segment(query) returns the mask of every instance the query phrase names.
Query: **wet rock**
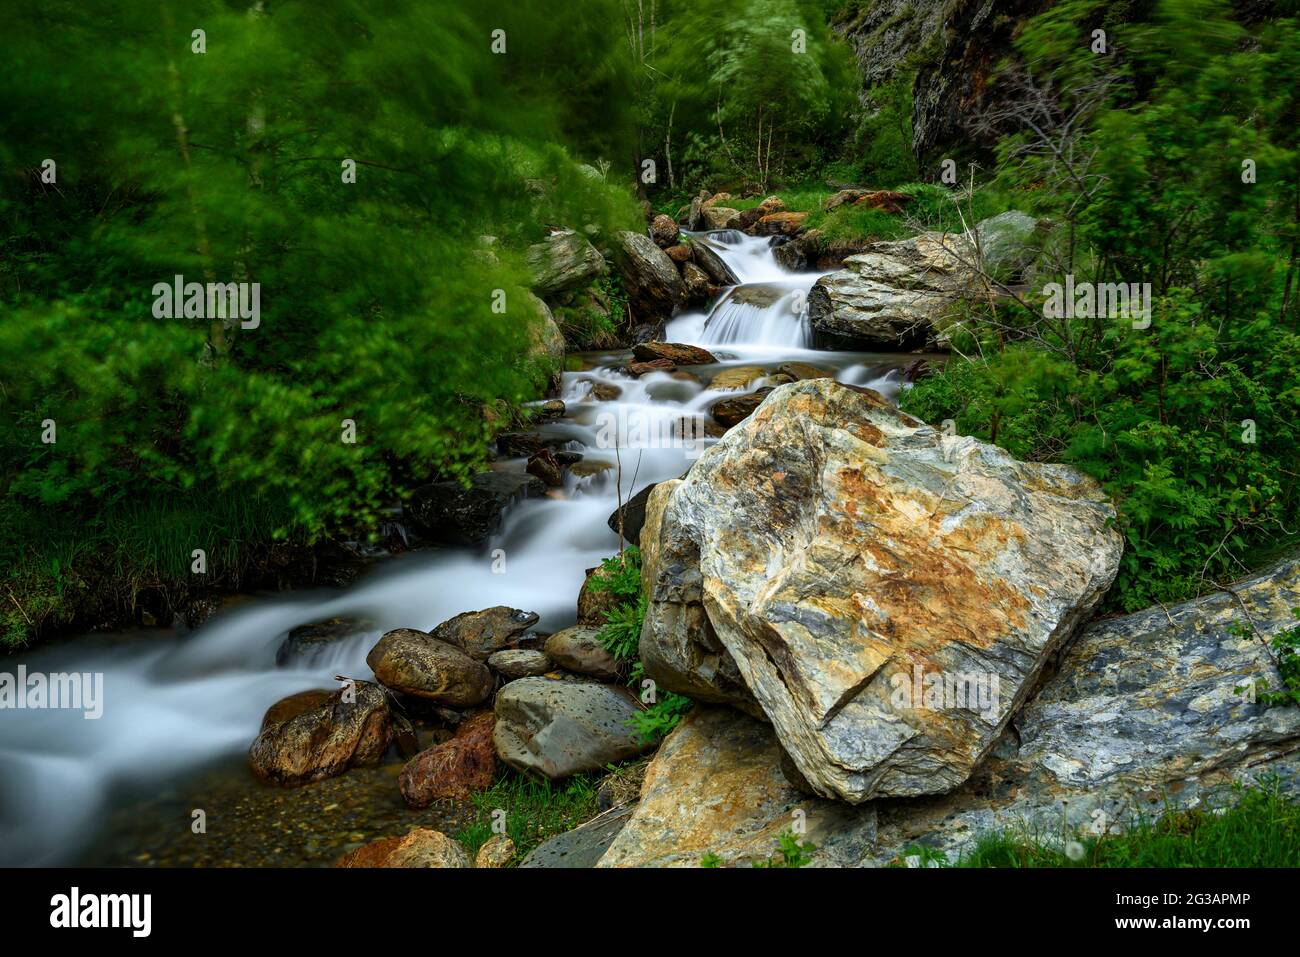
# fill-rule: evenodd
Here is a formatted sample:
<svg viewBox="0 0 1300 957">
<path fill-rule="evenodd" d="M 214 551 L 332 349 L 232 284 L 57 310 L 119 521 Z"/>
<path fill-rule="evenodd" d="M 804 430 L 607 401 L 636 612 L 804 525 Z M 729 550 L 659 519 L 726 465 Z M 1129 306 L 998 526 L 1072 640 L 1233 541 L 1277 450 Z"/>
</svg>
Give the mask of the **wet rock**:
<svg viewBox="0 0 1300 957">
<path fill-rule="evenodd" d="M 559 464 L 563 466 L 568 467 L 580 462 L 584 459 L 584 455 L 580 452 L 565 450 L 561 450 L 554 453 L 556 459 Z"/>
<path fill-rule="evenodd" d="M 538 677 L 519 679 L 504 686 L 497 694 L 494 739 L 498 757 L 516 770 L 541 774 L 554 781 L 633 757 L 646 748 L 627 724 L 642 708 L 625 688 L 604 684 L 556 680 Z"/>
<path fill-rule="evenodd" d="M 528 458 L 546 449 L 553 449 L 568 442 L 566 438 L 556 435 L 549 435 L 533 432 L 502 432 L 496 438 L 497 451 L 501 456 L 511 458 Z"/>
<path fill-rule="evenodd" d="M 392 732 L 387 702 L 381 689 L 369 682 L 356 682 L 333 693 L 311 690 L 277 702 L 266 714 L 261 732 L 250 748 L 248 763 L 255 776 L 264 783 L 287 787 L 293 787 L 341 774 L 353 767 L 377 764 L 388 750 Z"/>
<path fill-rule="evenodd" d="M 633 327 L 628 337 L 629 343 L 634 346 L 643 342 L 655 340 L 662 338 L 665 326 L 663 321 L 648 323 L 641 323 Z"/>
<path fill-rule="evenodd" d="M 424 828 L 418 828 L 399 838 L 387 838 L 374 841 L 340 857 L 333 866 L 338 868 L 461 868 L 471 866 L 468 856 L 460 843 L 440 832 Z"/>
<path fill-rule="evenodd" d="M 789 361 L 781 364 L 778 368 L 777 372 L 788 375 L 795 380 L 803 380 L 829 377 L 833 377 L 833 373 L 818 366 L 803 362 L 795 361 Z"/>
<path fill-rule="evenodd" d="M 638 377 L 654 372 L 672 372 L 676 367 L 672 360 L 660 358 L 646 361 L 634 361 L 628 364 L 627 371 L 632 375 Z"/>
<path fill-rule="evenodd" d="M 718 361 L 716 357 L 706 349 L 688 344 L 651 341 L 638 344 L 633 351 L 636 359 L 645 362 L 660 360 L 667 360 L 675 365 L 687 365 L 710 364 Z"/>
<path fill-rule="evenodd" d="M 431 633 L 434 639 L 445 642 L 459 649 L 476 661 L 484 661 L 495 652 L 514 647 L 525 632 L 539 622 L 537 613 L 503 606 L 495 606 L 484 610 L 462 613 L 438 625 Z"/>
<path fill-rule="evenodd" d="M 681 272 L 685 284 L 687 299 L 696 302 L 705 302 L 717 295 L 717 289 L 711 282 L 709 276 L 699 267 L 692 263 L 688 262 L 682 265 Z"/>
<path fill-rule="evenodd" d="M 598 401 L 607 402 L 617 400 L 622 394 L 622 388 L 615 384 L 604 382 L 592 379 L 582 380 L 590 383 L 590 393 L 592 397 Z"/>
<path fill-rule="evenodd" d="M 544 449 L 528 459 L 527 472 L 543 481 L 548 487 L 561 487 L 563 483 L 563 474 L 561 465 L 554 454 L 548 449 Z"/>
<path fill-rule="evenodd" d="M 574 829 L 555 836 L 542 843 L 526 856 L 520 864 L 520 868 L 589 868 L 595 866 L 632 814 L 633 808 L 628 805 L 611 809 Z"/>
<path fill-rule="evenodd" d="M 566 405 L 561 399 L 551 399 L 542 403 L 540 407 L 541 414 L 548 418 L 558 418 L 563 417 L 566 413 Z"/>
<path fill-rule="evenodd" d="M 542 495 L 545 491 L 545 485 L 534 477 L 519 472 L 481 472 L 473 477 L 469 489 L 454 481 L 436 482 L 417 488 L 403 508 L 405 517 L 416 530 L 431 540 L 451 544 L 474 545 L 484 542 L 499 529 L 503 511 L 520 497 Z"/>
<path fill-rule="evenodd" d="M 646 502 L 655 484 L 651 484 L 640 490 L 619 508 L 612 513 L 606 523 L 617 535 L 621 519 L 623 537 L 634 546 L 639 544 L 640 532 L 645 520 L 645 510 Z"/>
<path fill-rule="evenodd" d="M 487 667 L 453 645 L 418 630 L 403 628 L 386 633 L 367 656 L 366 661 L 382 684 L 397 691 L 453 707 L 467 707 L 479 704 L 492 693 L 493 679 Z"/>
<path fill-rule="evenodd" d="M 468 800 L 473 794 L 491 787 L 496 765 L 493 740 L 494 714 L 489 710 L 470 717 L 460 725 L 452 739 L 416 754 L 403 768 L 399 778 L 399 786 L 403 798 L 411 808 L 425 808 L 435 800 Z"/>
<path fill-rule="evenodd" d="M 604 681 L 618 681 L 622 675 L 622 670 L 613 655 L 608 652 L 600 641 L 598 628 L 579 625 L 559 631 L 549 637 L 544 647 L 545 654 L 558 665 L 572 672 L 591 676 Z"/>
<path fill-rule="evenodd" d="M 685 287 L 673 261 L 645 235 L 622 230 L 616 237 L 615 257 L 634 320 L 641 321 L 671 316 L 685 295 Z"/>
<path fill-rule="evenodd" d="M 571 230 L 555 231 L 543 242 L 529 246 L 525 258 L 532 275 L 532 287 L 540 296 L 549 296 L 564 290 L 586 285 L 605 271 L 605 260 L 584 236 Z"/>
<path fill-rule="evenodd" d="M 657 246 L 661 248 L 666 248 L 676 244 L 680 231 L 678 225 L 672 217 L 665 214 L 655 216 L 649 227 L 651 237 Z"/>
<path fill-rule="evenodd" d="M 554 665 L 544 652 L 533 649 L 509 649 L 494 653 L 487 660 L 488 666 L 499 673 L 508 681 L 520 678 L 543 675 L 553 670 Z"/>
<path fill-rule="evenodd" d="M 684 243 L 666 247 L 665 252 L 673 262 L 680 266 L 691 261 L 692 257 L 691 247 Z"/>
<path fill-rule="evenodd" d="M 320 657 L 330 646 L 365 633 L 374 627 L 374 623 L 368 620 L 350 617 L 337 617 L 298 626 L 290 630 L 286 638 L 277 649 L 276 666 L 283 666 L 295 661 L 309 661 Z"/>
<path fill-rule="evenodd" d="M 951 317 L 959 313 L 963 301 L 988 293 L 990 286 L 975 266 L 982 264 L 991 276 L 1004 277 L 1023 267 L 1033 255 L 1037 220 L 1013 211 L 984 221 L 977 226 L 978 245 L 963 235 L 928 232 L 903 241 L 870 243 L 865 252 L 845 258 L 843 269 L 816 281 L 808 297 L 810 323 L 820 333 L 843 337 L 875 347 L 896 348 L 945 343 Z"/>
<path fill-rule="evenodd" d="M 615 463 L 607 460 L 594 459 L 589 457 L 584 457 L 583 460 L 571 466 L 570 470 L 573 475 L 580 478 L 598 475 L 615 468 Z"/>
<path fill-rule="evenodd" d="M 708 620 L 801 773 L 820 794 L 856 803 L 879 797 L 936 793 L 960 786 L 994 743 L 1055 652 L 1098 603 L 1116 574 L 1123 539 L 1112 527 L 1115 512 L 1095 482 L 1065 466 L 1024 463 L 970 437 L 947 436 L 899 412 L 878 393 L 818 379 L 781 386 L 749 419 L 701 456 L 664 504 L 655 563 L 662 570 L 696 566 Z M 653 633 L 662 604 L 653 589 L 645 628 Z"/>
<path fill-rule="evenodd" d="M 751 393 L 733 398 L 725 398 L 714 403 L 709 410 L 712 417 L 720 424 L 729 428 L 738 424 L 748 417 L 758 408 L 771 392 L 772 388 L 763 388 Z"/>
<path fill-rule="evenodd" d="M 724 369 L 717 373 L 709 383 L 708 388 L 718 390 L 736 390 L 744 388 L 768 375 L 767 370 L 759 366 L 739 366 Z"/>
<path fill-rule="evenodd" d="M 640 803 L 596 866 L 600 867 L 697 866 L 706 853 L 716 856 L 724 867 L 771 861 L 779 852 L 781 833 L 793 831 L 801 843 L 816 846 L 808 853 L 810 866 L 851 867 L 875 851 L 876 813 L 874 806 L 859 807 L 803 795 L 786 781 L 780 770 L 780 750 L 771 726 L 726 708 L 697 706 L 664 741 L 645 774 Z"/>
<path fill-rule="evenodd" d="M 495 834 L 480 847 L 475 857 L 474 866 L 478 868 L 505 868 L 516 854 L 516 846 L 511 838 L 503 834 Z"/>
<path fill-rule="evenodd" d="M 739 283 L 738 278 L 709 242 L 697 238 L 692 242 L 693 260 L 708 276 L 713 283 L 719 286 L 733 286 Z"/>
</svg>

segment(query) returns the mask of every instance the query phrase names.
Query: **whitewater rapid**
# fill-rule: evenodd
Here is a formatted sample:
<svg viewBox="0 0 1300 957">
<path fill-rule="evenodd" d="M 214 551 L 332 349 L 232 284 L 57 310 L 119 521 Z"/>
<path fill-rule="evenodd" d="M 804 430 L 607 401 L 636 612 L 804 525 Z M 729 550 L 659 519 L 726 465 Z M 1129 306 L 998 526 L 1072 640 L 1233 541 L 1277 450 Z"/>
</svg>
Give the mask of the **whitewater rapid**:
<svg viewBox="0 0 1300 957">
<path fill-rule="evenodd" d="M 588 356 L 592 368 L 562 376 L 567 416 L 538 430 L 562 437 L 589 462 L 622 466 L 579 478 L 568 473 L 565 488 L 512 506 L 498 535 L 482 549 L 433 549 L 386 560 L 353 587 L 254 598 L 219 614 L 193 634 L 150 629 L 123 636 L 90 636 L 10 657 L 0 671 L 103 674 L 103 717 L 88 721 L 76 710 L 0 710 L 0 865 L 68 864 L 97 832 L 119 787 L 148 787 L 244 751 L 257 734 L 266 708 L 284 696 L 308 689 L 336 686 L 335 675 L 371 679 L 364 656 L 383 632 L 400 626 L 428 629 L 461 612 L 505 604 L 540 614 L 539 630 L 551 632 L 574 622 L 576 598 L 587 570 L 618 549 L 617 537 L 605 524 L 620 497 L 625 501 L 646 485 L 680 476 L 699 452 L 660 440 L 683 415 L 702 414 L 725 393 L 660 371 L 635 379 L 617 370 L 628 358 L 625 352 Z M 711 245 L 740 279 L 708 312 L 685 313 L 668 323 L 665 340 L 703 345 L 721 359 L 717 366 L 691 367 L 705 382 L 720 368 L 797 359 L 835 369 L 838 380 L 897 394 L 903 358 L 814 351 L 803 304 L 818 273 L 790 273 L 776 262 L 770 240 L 727 232 L 692 237 Z M 374 622 L 371 630 L 327 647 L 322 654 L 276 666 L 276 653 L 290 628 L 344 615 Z M 594 384 L 618 386 L 619 398 L 602 402 L 591 396 Z M 607 442 L 609 423 L 617 424 L 618 453 Z M 523 470 L 524 460 L 498 462 L 495 467 Z"/>
</svg>

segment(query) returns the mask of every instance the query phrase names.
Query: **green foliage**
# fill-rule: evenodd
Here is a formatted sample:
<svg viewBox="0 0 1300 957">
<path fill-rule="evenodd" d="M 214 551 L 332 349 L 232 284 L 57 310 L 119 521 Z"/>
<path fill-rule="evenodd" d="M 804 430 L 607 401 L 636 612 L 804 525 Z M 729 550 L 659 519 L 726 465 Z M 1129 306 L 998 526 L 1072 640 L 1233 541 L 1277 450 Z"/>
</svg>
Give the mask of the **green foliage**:
<svg viewBox="0 0 1300 957">
<path fill-rule="evenodd" d="M 778 853 L 767 860 L 754 860 L 752 866 L 756 868 L 802 868 L 811 862 L 811 853 L 817 849 L 812 843 L 801 843 L 795 834 L 789 830 L 785 830 L 778 837 Z"/>
<path fill-rule="evenodd" d="M 1153 821 L 1144 821 L 1118 835 L 1076 834 L 1067 841 L 1044 842 L 1022 834 L 1007 833 L 984 836 L 957 867 L 1156 867 L 1300 867 L 1300 806 L 1282 796 L 1275 780 L 1258 787 L 1241 789 L 1238 805 L 1217 811 L 1195 809 L 1171 811 Z M 930 858 L 942 865 L 947 862 L 932 854 Z"/>
<path fill-rule="evenodd" d="M 592 578 L 589 586 L 593 591 L 611 594 L 621 600 L 632 599 L 641 594 L 641 558 L 639 549 L 635 546 L 627 546 L 620 555 L 612 556 L 602 561 L 599 571 Z"/>
<path fill-rule="evenodd" d="M 68 541 L 0 535 L 9 588 L 38 599 L 52 590 L 43 573 L 61 553 L 60 575 L 89 580 L 132 556 L 107 536 L 106 515 L 166 503 L 177 514 L 229 510 L 224 502 L 256 502 L 269 523 L 256 529 L 259 539 L 361 534 L 413 485 L 435 477 L 464 477 L 482 461 L 495 409 L 534 397 L 552 370 L 532 352 L 539 319 L 529 304 L 523 250 L 554 222 L 609 231 L 639 222 L 630 189 L 585 171 L 577 160 L 628 155 L 632 129 L 624 103 L 632 74 L 613 24 L 621 14 L 616 0 L 572 4 L 549 0 L 499 11 L 450 2 L 322 0 L 309 6 L 272 5 L 256 13 L 208 0 L 180 15 L 168 7 L 56 1 L 0 11 L 1 98 L 42 107 L 0 113 L 0 338 L 0 511 L 72 531 Z M 200 318 L 158 318 L 153 314 L 154 286 L 179 274 L 194 282 L 258 282 L 262 315 L 256 329 Z M 493 56 L 488 39 L 495 28 L 507 30 L 509 56 Z M 209 50 L 191 53 L 190 24 L 203 23 Z M 57 160 L 57 183 L 42 183 L 39 166 L 45 156 Z M 345 418 L 356 422 L 356 443 L 340 441 Z M 57 443 L 41 442 L 44 421 L 57 423 Z M 343 183 L 343 159 L 356 161 L 356 183 Z M 496 288 L 506 291 L 506 313 L 490 308 Z M 132 578 L 146 580 L 150 569 L 135 563 Z M 167 551 L 158 567 L 175 566 L 179 557 Z"/>
<path fill-rule="evenodd" d="M 1281 688 L 1272 688 L 1262 678 L 1251 688 L 1255 694 L 1254 700 L 1266 707 L 1300 705 L 1300 625 L 1280 631 L 1268 644 L 1282 681 Z M 1248 638 L 1254 637 L 1253 631 L 1235 622 L 1228 630 L 1238 636 Z M 1293 615 L 1300 620 L 1300 608 L 1293 608 Z M 1234 689 L 1238 694 L 1247 691 L 1246 686 Z"/>
<path fill-rule="evenodd" d="M 1117 503 L 1127 547 L 1110 602 L 1127 610 L 1187 598 L 1240 573 L 1300 521 L 1295 464 L 1300 458 L 1300 347 L 1296 257 L 1300 186 L 1296 141 L 1297 85 L 1277 80 L 1300 75 L 1300 33 L 1291 22 L 1276 25 L 1249 44 L 1224 3 L 1159 4 L 1151 24 L 1124 34 L 1142 38 L 1141 62 L 1077 53 L 1078 25 L 1102 14 L 1100 3 L 1062 3 L 1027 26 L 1017 43 L 1044 85 L 1070 91 L 1110 71 L 1110 92 L 1078 117 L 1077 156 L 1096 156 L 1074 179 L 1041 150 L 1020 151 L 1030 133 L 1011 134 L 1003 143 L 998 188 L 1061 224 L 1037 277 L 1046 281 L 1150 283 L 1153 290 L 1150 328 L 1135 329 L 1129 318 L 1048 319 L 1038 289 L 972 317 L 957 342 L 964 355 L 904 395 L 903 407 L 928 421 L 954 420 L 958 431 L 997 443 L 1021 459 L 1068 462 L 1100 480 Z M 1258 183 L 1242 183 L 1241 156 L 1258 158 Z"/>
<path fill-rule="evenodd" d="M 600 813 L 595 779 L 588 775 L 576 775 L 560 783 L 506 772 L 490 788 L 472 796 L 474 821 L 455 835 L 472 857 L 493 835 L 493 813 L 499 809 L 505 811 L 506 833 L 516 846 L 516 863 L 549 837 L 571 830 Z"/>
<path fill-rule="evenodd" d="M 632 727 L 643 742 L 656 742 L 667 736 L 680 722 L 683 717 L 694 707 L 694 700 L 673 692 L 659 692 L 655 701 L 633 718 Z"/>
</svg>

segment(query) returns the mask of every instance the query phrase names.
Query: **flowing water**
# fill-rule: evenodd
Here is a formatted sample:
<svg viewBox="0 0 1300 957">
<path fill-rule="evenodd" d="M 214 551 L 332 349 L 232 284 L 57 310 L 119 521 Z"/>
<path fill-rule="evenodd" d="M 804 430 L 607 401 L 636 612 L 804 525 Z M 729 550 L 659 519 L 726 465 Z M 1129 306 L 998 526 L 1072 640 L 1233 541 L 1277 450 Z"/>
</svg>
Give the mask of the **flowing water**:
<svg viewBox="0 0 1300 957">
<path fill-rule="evenodd" d="M 801 304 L 818 274 L 786 272 L 776 261 L 769 240 L 728 231 L 693 237 L 712 246 L 741 281 L 723 293 L 708 313 L 685 313 L 669 323 L 664 339 L 707 346 L 720 363 L 690 368 L 691 378 L 656 371 L 637 380 L 617 370 L 627 362 L 627 352 L 583 355 L 587 369 L 562 376 L 566 417 L 539 428 L 584 454 L 582 477 L 566 474 L 566 487 L 512 506 L 495 540 L 482 549 L 435 549 L 388 560 L 352 588 L 257 598 L 216 616 L 196 632 L 184 636 L 159 629 L 127 636 L 92 636 L 12 658 L 0 666 L 6 671 L 103 673 L 103 716 L 92 721 L 74 710 L 0 710 L 0 864 L 56 864 L 80 860 L 126 794 L 151 793 L 218 764 L 232 768 L 257 734 L 265 708 L 284 696 L 307 689 L 336 686 L 334 675 L 372 678 L 364 657 L 381 633 L 396 626 L 429 629 L 457 613 L 503 604 L 539 613 L 543 633 L 572 624 L 584 572 L 617 550 L 617 539 L 605 523 L 621 495 L 624 502 L 641 487 L 681 475 L 700 452 L 672 436 L 682 416 L 705 415 L 713 401 L 736 394 L 703 385 L 724 368 L 759 365 L 771 373 L 782 361 L 804 361 L 833 371 L 838 380 L 896 395 L 901 383 L 899 369 L 914 357 L 815 351 Z M 336 616 L 352 616 L 373 622 L 371 630 L 279 666 L 276 652 L 291 627 Z M 600 384 L 622 390 L 616 399 L 598 402 L 591 393 Z M 506 460 L 495 467 L 523 470 L 524 460 Z M 384 779 L 395 796 L 396 781 Z"/>
</svg>

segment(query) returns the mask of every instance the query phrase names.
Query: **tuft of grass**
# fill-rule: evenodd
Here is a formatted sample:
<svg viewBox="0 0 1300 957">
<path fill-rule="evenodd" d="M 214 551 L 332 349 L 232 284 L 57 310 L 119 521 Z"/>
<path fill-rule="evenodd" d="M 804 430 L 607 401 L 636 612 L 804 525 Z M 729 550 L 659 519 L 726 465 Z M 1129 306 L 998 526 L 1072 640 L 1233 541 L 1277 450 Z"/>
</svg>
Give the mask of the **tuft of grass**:
<svg viewBox="0 0 1300 957">
<path fill-rule="evenodd" d="M 596 780 L 584 773 L 558 783 L 504 771 L 491 788 L 472 796 L 475 820 L 456 836 L 472 857 L 494 833 L 494 821 L 504 820 L 505 832 L 516 845 L 516 857 L 510 864 L 515 864 L 540 844 L 551 837 L 573 829 L 599 813 Z"/>
</svg>

